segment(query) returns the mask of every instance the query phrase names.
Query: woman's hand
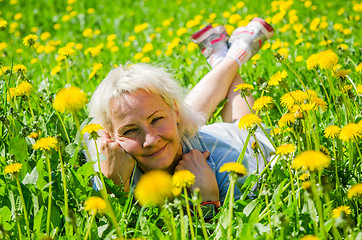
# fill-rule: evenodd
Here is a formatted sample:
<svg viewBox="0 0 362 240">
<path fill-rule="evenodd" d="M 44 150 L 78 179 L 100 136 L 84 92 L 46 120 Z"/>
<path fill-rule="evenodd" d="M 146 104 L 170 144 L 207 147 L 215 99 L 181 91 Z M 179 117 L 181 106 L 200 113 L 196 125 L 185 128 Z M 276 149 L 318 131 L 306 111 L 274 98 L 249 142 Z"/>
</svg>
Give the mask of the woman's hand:
<svg viewBox="0 0 362 240">
<path fill-rule="evenodd" d="M 135 163 L 135 160 L 127 153 L 124 150 L 117 142 L 113 140 L 107 132 L 102 130 L 98 132 L 101 137 L 99 141 L 100 151 L 103 154 L 108 158 L 101 162 L 101 170 L 104 175 L 118 185 L 124 184 L 124 190 L 128 192 L 130 189 L 130 180 Z"/>
<path fill-rule="evenodd" d="M 202 199 L 202 201 L 219 201 L 219 191 L 215 175 L 212 169 L 207 163 L 206 159 L 209 157 L 210 153 L 206 151 L 202 153 L 200 151 L 193 149 L 188 153 L 183 155 L 179 163 L 176 167 L 175 171 L 184 170 L 188 170 L 195 175 L 195 184 L 189 189 L 193 192 L 195 188 L 199 188 Z"/>
</svg>

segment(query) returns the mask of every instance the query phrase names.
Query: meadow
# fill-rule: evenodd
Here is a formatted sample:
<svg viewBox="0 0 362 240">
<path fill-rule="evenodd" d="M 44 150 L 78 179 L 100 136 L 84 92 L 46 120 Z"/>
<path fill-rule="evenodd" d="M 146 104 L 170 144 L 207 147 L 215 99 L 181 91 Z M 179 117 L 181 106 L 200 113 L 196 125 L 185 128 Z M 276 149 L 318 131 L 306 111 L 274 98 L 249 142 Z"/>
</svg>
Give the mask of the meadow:
<svg viewBox="0 0 362 240">
<path fill-rule="evenodd" d="M 260 1 L 174 0 L 113 1 L 49 0 L 0 0 L 0 122 L 0 239 L 304 239 L 362 239 L 362 56 L 361 3 L 357 1 L 264 0 Z M 206 24 L 225 25 L 229 35 L 237 27 L 246 25 L 255 17 L 262 17 L 276 29 L 275 34 L 250 61 L 240 68 L 240 73 L 247 84 L 238 88 L 243 97 L 252 93 L 256 100 L 253 110 L 261 117 L 250 121 L 242 118 L 239 126 L 249 130 L 249 137 L 263 123 L 270 131 L 270 140 L 275 147 L 272 166 L 261 172 L 249 173 L 244 186 L 230 184 L 230 188 L 239 187 L 244 196 L 235 201 L 231 195 L 213 219 L 205 221 L 200 210 L 201 200 L 195 192 L 190 200 L 184 193 L 192 181 L 192 176 L 181 184 L 182 188 L 166 200 L 157 198 L 157 204 L 148 201 L 152 194 L 141 194 L 125 193 L 122 188 L 93 170 L 93 163 L 99 163 L 99 157 L 93 162 L 86 162 L 87 150 L 81 136 L 87 132 L 96 140 L 99 126 L 89 125 L 87 103 L 95 89 L 111 69 L 117 66 L 141 62 L 162 65 L 173 73 L 176 80 L 187 90 L 191 89 L 210 69 L 198 46 L 190 41 L 190 36 Z M 172 177 L 159 175 L 147 183 L 170 182 L 166 195 L 171 196 Z M 96 191 L 91 180 L 98 176 L 108 190 Z M 230 178 L 235 179 L 239 173 L 231 169 Z M 210 122 L 220 121 L 217 112 Z"/>
</svg>

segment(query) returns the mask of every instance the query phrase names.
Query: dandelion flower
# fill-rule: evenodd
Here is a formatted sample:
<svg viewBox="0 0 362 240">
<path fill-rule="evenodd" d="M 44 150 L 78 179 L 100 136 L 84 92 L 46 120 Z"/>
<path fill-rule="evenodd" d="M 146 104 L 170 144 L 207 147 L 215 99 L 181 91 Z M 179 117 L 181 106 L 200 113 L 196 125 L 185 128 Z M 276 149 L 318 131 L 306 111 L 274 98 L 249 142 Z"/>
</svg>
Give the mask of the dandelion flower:
<svg viewBox="0 0 362 240">
<path fill-rule="evenodd" d="M 284 114 L 279 120 L 278 123 L 279 127 L 283 127 L 290 126 L 293 124 L 294 124 L 295 120 L 295 116 L 291 113 L 286 113 L 288 114 Z"/>
<path fill-rule="evenodd" d="M 20 74 L 23 74 L 27 72 L 27 69 L 24 65 L 20 64 L 16 64 L 18 65 L 14 65 L 13 68 L 13 72 Z"/>
<path fill-rule="evenodd" d="M 269 104 L 270 104 L 273 102 L 273 98 L 269 96 L 264 96 L 259 98 L 254 102 L 253 109 L 253 110 L 266 111 L 269 109 Z"/>
<path fill-rule="evenodd" d="M 299 175 L 299 179 L 302 181 L 305 181 L 309 179 L 309 174 L 307 173 L 303 173 L 303 175 L 302 173 L 300 177 Z"/>
<path fill-rule="evenodd" d="M 64 112 L 66 110 L 71 112 L 75 112 L 79 110 L 84 107 L 87 102 L 87 97 L 85 93 L 80 89 L 77 87 L 67 87 L 69 88 L 64 88 L 62 89 L 57 93 L 53 102 L 53 106 L 56 110 L 60 112 Z"/>
<path fill-rule="evenodd" d="M 290 109 L 292 108 L 294 104 L 301 103 L 299 104 L 304 103 L 304 101 L 308 99 L 308 93 L 305 92 L 300 90 L 296 90 L 285 94 L 281 97 L 281 105 Z"/>
<path fill-rule="evenodd" d="M 239 121 L 238 125 L 239 129 L 245 129 L 243 130 L 250 129 L 256 125 L 261 123 L 262 121 L 259 117 L 254 114 L 250 113 L 252 114 L 247 114 L 242 117 Z"/>
<path fill-rule="evenodd" d="M 242 176 L 247 174 L 247 171 L 244 165 L 240 163 L 234 162 L 229 162 L 224 164 L 220 167 L 219 173 L 220 172 L 231 172 L 237 174 L 238 176 Z"/>
<path fill-rule="evenodd" d="M 39 134 L 35 132 L 31 132 L 27 137 L 29 138 L 36 139 L 38 138 Z"/>
<path fill-rule="evenodd" d="M 299 240 L 319 240 L 320 238 L 316 236 L 312 235 L 307 235 L 303 237 Z"/>
<path fill-rule="evenodd" d="M 57 150 L 57 146 L 58 142 L 56 138 L 54 137 L 45 137 L 38 140 L 34 143 L 32 148 L 36 150 L 39 150 L 50 151 L 48 150 L 53 149 Z"/>
<path fill-rule="evenodd" d="M 0 31 L 4 31 L 8 23 L 6 20 L 0 19 Z"/>
<path fill-rule="evenodd" d="M 360 63 L 356 66 L 355 71 L 357 72 L 361 72 L 362 70 L 362 63 Z"/>
<path fill-rule="evenodd" d="M 100 214 L 104 213 L 107 208 L 106 203 L 103 198 L 98 197 L 94 196 L 89 198 L 88 199 L 85 203 L 84 208 L 84 210 L 89 212 L 91 215 Z"/>
<path fill-rule="evenodd" d="M 194 184 L 195 180 L 195 175 L 188 170 L 182 170 L 175 172 L 175 173 L 172 177 L 173 185 L 178 188 L 189 187 Z"/>
<path fill-rule="evenodd" d="M 60 72 L 62 68 L 60 68 L 62 67 L 58 65 L 54 67 L 51 71 L 51 75 L 53 76 Z"/>
<path fill-rule="evenodd" d="M 310 150 L 306 151 L 305 151 L 300 154 L 293 160 L 292 167 L 293 168 L 297 170 L 300 169 L 306 170 L 313 171 L 317 170 L 320 171 L 329 166 L 331 159 L 326 155 L 321 152 L 317 151 Z"/>
<path fill-rule="evenodd" d="M 321 51 L 323 52 L 318 53 L 318 66 L 323 69 L 332 69 L 338 62 L 338 57 L 333 51 L 329 49 L 330 50 Z"/>
<path fill-rule="evenodd" d="M 104 129 L 100 124 L 92 123 L 87 125 L 86 125 L 81 132 L 82 136 L 83 135 L 87 133 L 89 134 L 91 139 L 97 139 L 99 137 L 98 132 L 98 130 Z"/>
<path fill-rule="evenodd" d="M 7 165 L 4 170 L 4 174 L 11 174 L 18 173 L 22 167 L 22 164 L 20 163 L 12 163 L 14 164 Z"/>
<path fill-rule="evenodd" d="M 16 88 L 15 92 L 16 96 L 29 96 L 32 91 L 33 87 L 31 86 L 33 85 L 26 81 L 24 81 L 20 83 Z"/>
<path fill-rule="evenodd" d="M 311 188 L 311 182 L 309 181 L 305 181 L 301 183 L 302 188 L 305 190 L 307 190 Z"/>
<path fill-rule="evenodd" d="M 63 56 L 65 57 L 69 57 L 75 55 L 75 50 L 73 48 L 69 47 L 63 47 L 58 50 L 58 54 Z"/>
<path fill-rule="evenodd" d="M 351 187 L 348 191 L 348 195 L 347 195 L 349 199 L 352 199 L 354 197 L 361 197 L 362 195 L 362 183 L 359 183 Z"/>
<path fill-rule="evenodd" d="M 268 85 L 272 86 L 276 86 L 279 85 L 279 84 L 282 80 L 288 76 L 288 73 L 284 70 L 281 72 L 279 71 L 273 75 L 270 79 L 268 83 Z"/>
<path fill-rule="evenodd" d="M 34 34 L 30 34 L 23 39 L 23 44 L 26 46 L 30 47 L 35 48 L 37 44 L 36 43 L 37 39 L 38 41 L 38 36 Z"/>
<path fill-rule="evenodd" d="M 9 88 L 8 91 L 9 93 L 7 95 L 7 101 L 10 102 L 12 98 L 13 99 L 16 95 L 16 88 Z"/>
<path fill-rule="evenodd" d="M 318 55 L 316 54 L 312 54 L 312 55 L 308 57 L 306 61 L 307 69 L 310 70 L 316 68 L 318 63 Z"/>
<path fill-rule="evenodd" d="M 160 170 L 153 170 L 142 175 L 136 187 L 135 192 L 135 197 L 139 202 L 140 205 L 162 205 L 166 199 L 172 197 L 172 191 L 173 187 L 171 175 L 164 171 Z"/>
<path fill-rule="evenodd" d="M 341 130 L 341 128 L 335 125 L 332 125 L 328 126 L 325 130 L 324 129 L 325 137 L 330 138 L 336 138 L 339 134 Z"/>
<path fill-rule="evenodd" d="M 362 95 L 362 84 L 358 84 L 357 89 L 357 93 L 358 95 Z"/>
<path fill-rule="evenodd" d="M 335 218 L 339 218 L 343 211 L 346 215 L 350 215 L 351 211 L 350 207 L 348 206 L 340 206 L 332 210 L 332 217 Z"/>
<path fill-rule="evenodd" d="M 358 124 L 354 123 L 350 123 L 343 127 L 341 131 L 340 130 L 339 139 L 340 139 L 345 142 L 352 140 L 353 141 L 357 141 L 358 139 L 362 137 L 362 126 Z"/>
<path fill-rule="evenodd" d="M 313 96 L 312 95 L 310 100 L 314 105 L 314 110 L 317 110 L 318 108 L 319 106 L 322 111 L 326 110 L 327 106 L 327 103 L 322 99 L 318 97 Z"/>
<path fill-rule="evenodd" d="M 286 144 L 282 145 L 277 148 L 275 153 L 278 155 L 280 154 L 281 155 L 287 155 L 292 153 L 296 150 L 296 146 L 292 144 Z"/>
<path fill-rule="evenodd" d="M 332 74 L 337 78 L 345 79 L 347 75 L 351 73 L 352 71 L 348 69 L 340 69 L 336 71 Z"/>
<path fill-rule="evenodd" d="M 243 84 L 239 84 L 235 87 L 234 92 L 238 91 L 242 91 L 240 92 L 246 94 L 244 95 L 249 95 L 251 90 L 255 89 L 254 88 L 251 84 L 245 83 L 241 83 Z"/>
</svg>

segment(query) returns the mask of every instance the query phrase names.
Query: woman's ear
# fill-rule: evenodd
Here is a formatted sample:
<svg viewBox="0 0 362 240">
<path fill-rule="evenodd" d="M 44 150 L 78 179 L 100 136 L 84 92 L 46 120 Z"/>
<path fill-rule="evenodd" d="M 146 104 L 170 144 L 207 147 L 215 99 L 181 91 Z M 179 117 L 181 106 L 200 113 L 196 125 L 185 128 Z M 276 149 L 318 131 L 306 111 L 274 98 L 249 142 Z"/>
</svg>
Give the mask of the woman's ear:
<svg viewBox="0 0 362 240">
<path fill-rule="evenodd" d="M 175 100 L 173 100 L 174 104 L 174 109 L 173 109 L 176 115 L 176 119 L 178 124 L 180 123 L 180 116 L 179 107 Z"/>
</svg>

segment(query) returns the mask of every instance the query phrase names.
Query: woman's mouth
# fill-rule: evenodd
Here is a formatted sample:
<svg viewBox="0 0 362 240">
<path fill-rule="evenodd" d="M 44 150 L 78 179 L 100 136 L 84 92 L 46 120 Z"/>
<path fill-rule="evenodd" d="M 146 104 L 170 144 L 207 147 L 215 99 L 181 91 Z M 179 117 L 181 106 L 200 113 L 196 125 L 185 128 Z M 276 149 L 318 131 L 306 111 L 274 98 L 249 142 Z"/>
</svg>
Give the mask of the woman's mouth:
<svg viewBox="0 0 362 240">
<path fill-rule="evenodd" d="M 162 148 L 158 150 L 153 153 L 148 155 L 150 157 L 154 157 L 160 155 L 165 151 L 166 147 L 168 144 L 165 144 Z"/>
</svg>

